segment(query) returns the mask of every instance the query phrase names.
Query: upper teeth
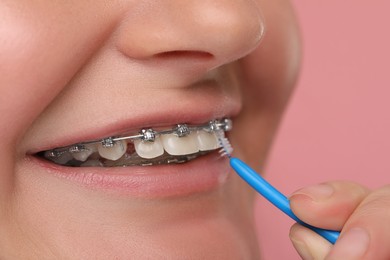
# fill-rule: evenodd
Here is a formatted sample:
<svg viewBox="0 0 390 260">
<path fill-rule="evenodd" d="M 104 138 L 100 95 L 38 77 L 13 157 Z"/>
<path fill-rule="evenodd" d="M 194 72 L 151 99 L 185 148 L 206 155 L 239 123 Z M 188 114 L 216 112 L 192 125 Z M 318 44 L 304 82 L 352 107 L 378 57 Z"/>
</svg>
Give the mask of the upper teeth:
<svg viewBox="0 0 390 260">
<path fill-rule="evenodd" d="M 115 142 L 114 142 L 112 146 L 104 146 L 104 144 L 98 144 L 98 149 L 97 147 L 100 156 L 107 159 L 112 160 L 117 160 L 123 156 L 126 152 L 127 148 L 127 142 L 123 140 Z"/>
<path fill-rule="evenodd" d="M 174 156 L 193 154 L 202 151 L 207 151 L 216 149 L 220 147 L 216 133 L 216 131 L 228 131 L 232 128 L 231 119 L 225 119 L 220 121 L 216 120 L 210 121 L 209 125 L 205 125 L 194 127 L 190 127 L 185 124 L 181 124 L 170 130 L 157 132 L 151 129 L 142 130 L 139 135 L 123 137 L 110 137 L 99 141 L 95 141 L 77 144 L 69 147 L 60 148 L 45 152 L 45 156 L 57 163 L 61 164 L 65 164 L 72 159 L 82 162 L 89 160 L 96 160 L 98 155 L 108 160 L 115 161 L 125 156 L 129 155 L 125 152 L 129 153 L 128 149 L 131 149 L 130 154 L 134 152 L 141 158 L 150 159 L 158 157 L 164 154 L 164 152 Z M 126 140 L 130 140 L 133 142 L 128 144 Z"/>
<path fill-rule="evenodd" d="M 90 155 L 95 152 L 98 151 L 98 147 L 94 144 L 86 144 L 84 147 L 86 148 L 77 152 L 76 151 L 72 153 L 73 158 L 79 161 L 83 161 L 83 162 L 87 160 Z"/>
<path fill-rule="evenodd" d="M 198 146 L 200 151 L 205 151 L 212 150 L 216 149 L 220 147 L 220 144 L 216 135 L 214 132 L 210 132 L 210 133 L 203 131 L 198 131 L 197 134 L 197 140 Z"/>
<path fill-rule="evenodd" d="M 162 155 L 164 153 L 164 149 L 161 141 L 159 137 L 156 137 L 155 141 L 153 142 L 141 140 L 134 140 L 134 145 L 136 153 L 141 157 L 144 158 L 148 159 L 155 158 Z"/>
<path fill-rule="evenodd" d="M 164 149 L 166 152 L 172 155 L 183 155 L 195 153 L 199 151 L 199 146 L 198 148 L 196 133 L 192 133 L 182 137 L 170 134 L 162 136 L 162 141 Z"/>
<path fill-rule="evenodd" d="M 156 138 L 154 142 L 150 142 L 141 140 L 134 140 L 134 144 L 135 152 L 142 158 L 148 159 L 155 158 L 162 155 L 164 151 L 171 155 L 183 155 L 192 154 L 201 151 L 207 151 L 216 149 L 220 147 L 215 132 L 208 133 L 204 131 L 199 131 L 190 134 L 184 137 L 179 137 L 173 134 L 167 134 Z M 73 152 L 72 154 L 74 159 L 81 161 L 86 161 L 89 156 L 94 152 L 97 151 L 101 157 L 111 160 L 117 160 L 123 156 L 126 152 L 127 144 L 124 140 L 115 142 L 112 147 L 106 147 L 102 144 L 88 144 L 89 149 L 78 152 Z M 65 163 L 73 157 L 66 157 L 66 159 L 61 157 L 61 163 Z"/>
</svg>

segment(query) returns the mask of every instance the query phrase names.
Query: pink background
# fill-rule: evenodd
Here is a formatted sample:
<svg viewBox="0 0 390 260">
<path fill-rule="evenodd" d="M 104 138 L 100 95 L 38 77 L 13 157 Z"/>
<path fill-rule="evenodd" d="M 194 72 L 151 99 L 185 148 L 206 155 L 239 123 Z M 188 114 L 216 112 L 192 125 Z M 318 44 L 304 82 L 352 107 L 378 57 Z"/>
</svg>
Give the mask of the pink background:
<svg viewBox="0 0 390 260">
<path fill-rule="evenodd" d="M 301 23 L 304 46 L 304 55 L 302 72 L 297 89 L 292 99 L 270 157 L 266 170 L 266 178 L 284 193 L 288 194 L 303 186 L 332 179 L 342 179 L 353 180 L 374 188 L 390 182 L 390 138 L 388 138 L 390 131 L 389 101 L 390 97 L 390 19 L 389 14 L 390 2 L 385 0 L 367 1 L 345 0 L 293 0 Z M 260 198 L 256 210 L 261 247 L 265 260 L 300 259 L 290 243 L 288 236 L 289 228 L 292 223 L 286 216 Z"/>
</svg>

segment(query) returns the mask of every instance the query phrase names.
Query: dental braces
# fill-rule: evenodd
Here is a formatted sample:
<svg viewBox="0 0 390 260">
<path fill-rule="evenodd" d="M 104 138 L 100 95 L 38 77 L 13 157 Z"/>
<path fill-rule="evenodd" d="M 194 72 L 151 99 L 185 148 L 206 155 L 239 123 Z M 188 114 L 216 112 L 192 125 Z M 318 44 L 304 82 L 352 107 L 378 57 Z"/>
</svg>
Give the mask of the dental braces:
<svg viewBox="0 0 390 260">
<path fill-rule="evenodd" d="M 228 118 L 219 119 L 209 121 L 207 124 L 200 125 L 196 125 L 178 124 L 171 129 L 167 130 L 156 131 L 151 128 L 143 129 L 137 134 L 135 135 L 116 137 L 109 137 L 98 140 L 83 142 L 68 146 L 47 151 L 46 156 L 50 158 L 57 158 L 61 156 L 65 153 L 76 153 L 80 152 L 89 151 L 89 148 L 85 145 L 92 144 L 102 144 L 102 146 L 106 148 L 113 147 L 117 141 L 128 140 L 132 141 L 137 140 L 141 140 L 144 142 L 154 142 L 157 136 L 169 134 L 173 134 L 181 138 L 186 136 L 195 131 L 203 130 L 207 132 L 225 131 L 230 131 L 232 128 L 232 120 Z"/>
</svg>

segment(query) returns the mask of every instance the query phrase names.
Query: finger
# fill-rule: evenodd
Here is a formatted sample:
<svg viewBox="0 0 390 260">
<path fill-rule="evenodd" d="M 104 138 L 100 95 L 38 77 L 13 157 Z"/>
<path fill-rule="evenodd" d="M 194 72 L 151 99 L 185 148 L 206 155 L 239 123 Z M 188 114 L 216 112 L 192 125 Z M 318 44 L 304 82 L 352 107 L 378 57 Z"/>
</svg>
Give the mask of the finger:
<svg viewBox="0 0 390 260">
<path fill-rule="evenodd" d="M 390 259 L 390 232 L 390 185 L 370 193 L 364 200 L 350 217 L 345 224 L 342 234 L 329 255 L 327 259 Z"/>
<path fill-rule="evenodd" d="M 290 197 L 290 202 L 291 208 L 298 218 L 307 223 L 314 226 L 326 229 L 337 230 L 341 230 L 347 220 L 357 207 L 370 192 L 368 189 L 355 183 L 342 181 L 335 181 L 304 188 L 293 193 Z"/>
<path fill-rule="evenodd" d="M 290 230 L 290 238 L 295 248 L 300 256 L 305 260 L 323 260 L 328 254 L 331 249 L 332 245 L 328 241 L 317 234 L 311 230 L 304 227 L 298 224 L 294 224 Z"/>
</svg>

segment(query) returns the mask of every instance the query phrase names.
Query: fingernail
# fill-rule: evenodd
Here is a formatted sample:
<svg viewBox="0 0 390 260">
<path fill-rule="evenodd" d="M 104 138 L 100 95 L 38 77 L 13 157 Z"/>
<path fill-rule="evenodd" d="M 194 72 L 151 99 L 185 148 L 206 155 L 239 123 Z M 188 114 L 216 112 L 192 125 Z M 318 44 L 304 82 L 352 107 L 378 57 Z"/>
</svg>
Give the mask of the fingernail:
<svg viewBox="0 0 390 260">
<path fill-rule="evenodd" d="M 296 250 L 302 259 L 307 260 L 311 260 L 315 258 L 311 255 L 311 254 L 309 249 L 305 243 L 301 241 L 296 240 L 292 238 L 291 237 L 291 241 L 293 242 L 293 245 Z"/>
<path fill-rule="evenodd" d="M 364 255 L 368 248 L 370 240 L 369 236 L 367 231 L 361 228 L 352 228 L 339 238 L 334 247 L 332 251 L 328 257 L 330 259 L 361 259 Z"/>
<path fill-rule="evenodd" d="M 319 185 L 309 186 L 311 187 L 306 187 L 294 193 L 294 195 L 300 194 L 305 195 L 313 199 L 314 200 L 324 200 L 330 197 L 331 197 L 334 192 L 334 190 L 332 186 L 327 184 L 317 184 Z"/>
<path fill-rule="evenodd" d="M 326 255 L 330 252 L 332 245 L 326 240 L 317 234 L 310 230 L 297 224 L 294 224 L 290 231 L 290 238 L 293 243 L 294 247 L 300 255 L 302 259 L 306 260 L 315 259 L 325 259 Z"/>
</svg>

